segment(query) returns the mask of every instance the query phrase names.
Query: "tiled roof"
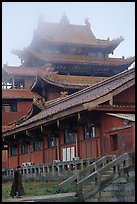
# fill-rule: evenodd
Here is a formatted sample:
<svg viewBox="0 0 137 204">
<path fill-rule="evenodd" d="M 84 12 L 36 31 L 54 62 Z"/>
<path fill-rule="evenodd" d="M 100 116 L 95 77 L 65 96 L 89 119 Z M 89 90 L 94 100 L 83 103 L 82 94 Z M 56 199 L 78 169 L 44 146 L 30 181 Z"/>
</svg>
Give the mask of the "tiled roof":
<svg viewBox="0 0 137 204">
<path fill-rule="evenodd" d="M 132 121 L 135 121 L 135 114 L 127 114 L 113 113 L 107 113 L 107 115 L 109 115 L 120 118 L 125 119 Z"/>
<path fill-rule="evenodd" d="M 30 90 L 22 89 L 2 89 L 2 99 L 33 99 L 34 97 L 37 98 L 42 98 L 41 96 L 34 92 L 28 91 Z"/>
<path fill-rule="evenodd" d="M 43 60 L 47 62 L 59 63 L 63 63 L 64 62 L 70 64 L 74 63 L 75 64 L 93 64 L 100 65 L 117 66 L 127 64 L 131 64 L 135 61 L 135 57 L 127 58 L 126 59 L 122 58 L 102 58 L 90 56 L 76 55 L 70 55 L 50 53 L 50 54 L 42 52 L 40 53 L 32 51 L 34 50 L 29 49 L 29 52 L 35 57 L 39 59 Z"/>
<path fill-rule="evenodd" d="M 132 82 L 131 84 L 135 84 L 135 68 L 132 68 L 132 69 L 125 71 L 109 78 L 94 85 L 90 87 L 88 87 L 63 98 L 63 99 L 58 100 L 47 106 L 45 110 L 42 111 L 33 117 L 23 123 L 16 128 L 22 128 L 24 125 L 24 128 L 28 128 L 27 127 L 26 125 L 31 124 L 35 125 L 35 122 L 37 122 L 44 119 L 44 122 L 45 124 L 47 119 L 48 121 L 50 117 L 54 116 L 58 113 L 77 106 L 82 105 L 84 109 L 83 103 L 84 104 L 85 104 L 89 102 L 92 103 L 96 103 L 94 102 L 104 96 L 108 95 L 110 99 L 113 96 L 109 94 L 112 92 L 123 85 L 125 85 L 127 88 L 126 83 L 133 81 Z M 109 100 L 107 97 L 106 100 Z M 98 101 L 97 104 L 95 105 L 98 105 Z"/>
<path fill-rule="evenodd" d="M 14 121 L 13 121 L 10 123 L 8 124 L 12 127 L 16 127 L 14 126 L 18 125 L 22 123 L 28 119 L 32 117 L 41 111 L 39 108 L 32 103 L 32 105 L 30 109 L 28 111 L 26 115 L 23 115 L 23 116 L 19 118 Z"/>
<path fill-rule="evenodd" d="M 52 84 L 58 86 L 62 86 L 68 88 L 66 87 L 73 88 L 81 88 L 89 86 L 91 86 L 96 83 L 103 80 L 107 79 L 107 77 L 98 77 L 82 76 L 77 76 L 65 75 L 61 75 L 54 73 L 49 75 L 41 78 L 43 79 L 43 80 L 50 84 Z"/>
<path fill-rule="evenodd" d="M 2 125 L 2 132 L 9 130 L 14 126 L 11 125 Z"/>
<path fill-rule="evenodd" d="M 42 101 L 40 100 L 41 101 L 37 100 L 39 101 L 39 105 L 36 100 L 34 101 L 33 102 L 31 107 L 27 113 L 28 114 L 24 115 L 20 118 L 16 120 L 11 122 L 12 123 L 8 124 L 12 126 L 8 126 L 8 130 L 9 129 L 12 127 L 15 127 L 18 123 L 18 125 L 22 123 L 32 117 L 40 112 L 43 108 L 44 107 L 46 107 L 50 104 L 51 104 L 56 101 L 60 99 L 61 98 L 55 98 L 57 99 L 50 100 L 45 102 L 44 106 L 43 105 Z M 6 129 L 3 130 L 6 131 Z M 7 126 L 6 127 L 7 129 Z"/>
<path fill-rule="evenodd" d="M 65 24 L 53 23 L 45 22 L 41 22 L 39 25 L 37 30 L 36 31 L 35 35 L 40 38 L 50 42 L 53 43 L 57 43 L 74 44 L 78 44 L 86 46 L 95 46 L 102 47 L 100 46 L 107 47 L 116 44 L 118 45 L 123 39 L 124 38 L 120 37 L 121 38 L 110 41 L 108 40 L 103 40 L 97 39 L 90 28 L 86 25 L 81 25 Z"/>
<path fill-rule="evenodd" d="M 48 64 L 43 67 L 24 67 L 18 66 L 20 67 L 9 66 L 5 66 L 1 69 L 3 69 L 3 74 L 5 71 L 8 75 L 25 76 L 36 76 L 40 74 L 45 75 L 45 76 L 49 74 L 51 69 L 53 71 L 54 68 L 53 68 L 49 65 Z"/>
<path fill-rule="evenodd" d="M 78 25 L 66 24 L 50 23 L 46 22 L 42 22 L 39 26 L 37 30 L 37 35 L 43 39 L 45 39 L 49 41 L 56 42 L 72 43 L 79 44 L 96 44 L 97 42 L 97 41 L 94 35 L 90 29 L 85 25 Z"/>
</svg>

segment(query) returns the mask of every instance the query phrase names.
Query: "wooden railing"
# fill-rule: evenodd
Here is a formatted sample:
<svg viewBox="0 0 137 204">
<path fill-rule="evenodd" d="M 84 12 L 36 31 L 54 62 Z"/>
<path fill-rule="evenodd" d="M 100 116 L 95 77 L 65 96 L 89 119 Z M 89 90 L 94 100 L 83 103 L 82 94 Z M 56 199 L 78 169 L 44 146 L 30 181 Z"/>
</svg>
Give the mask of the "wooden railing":
<svg viewBox="0 0 137 204">
<path fill-rule="evenodd" d="M 79 180 L 83 179 L 88 175 L 89 175 L 94 172 L 101 168 L 102 166 L 106 165 L 106 164 L 116 158 L 115 157 L 114 155 L 108 155 L 103 157 L 102 157 L 93 163 L 91 164 L 81 171 L 79 173 L 75 174 L 67 179 L 61 183 L 59 184 L 59 188 L 62 193 L 63 191 L 65 186 L 70 183 L 74 182 L 78 182 Z"/>
<path fill-rule="evenodd" d="M 84 199 L 86 199 L 97 192 L 98 191 L 103 187 L 109 182 L 110 182 L 115 179 L 119 177 L 121 173 L 128 173 L 129 168 L 132 167 L 134 168 L 135 162 L 135 153 L 126 153 L 116 158 L 95 171 L 91 173 L 85 177 L 81 179 L 77 182 L 77 194 L 78 194 L 82 195 Z M 94 188 L 92 185 L 92 191 L 90 188 L 89 191 L 83 194 L 83 190 L 82 192 L 83 186 L 84 186 L 90 183 L 91 181 L 94 186 Z M 113 169 L 112 173 L 110 173 L 109 178 L 103 179 L 102 178 L 105 172 L 110 171 L 108 170 Z"/>
</svg>

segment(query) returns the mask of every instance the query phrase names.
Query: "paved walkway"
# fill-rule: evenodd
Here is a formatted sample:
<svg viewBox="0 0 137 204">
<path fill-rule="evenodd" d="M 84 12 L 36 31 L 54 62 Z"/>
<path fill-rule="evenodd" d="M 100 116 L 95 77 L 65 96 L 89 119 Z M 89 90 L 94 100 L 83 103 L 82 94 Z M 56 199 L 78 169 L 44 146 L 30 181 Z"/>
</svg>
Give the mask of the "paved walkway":
<svg viewBox="0 0 137 204">
<path fill-rule="evenodd" d="M 11 198 L 6 201 L 8 202 L 40 202 L 38 201 L 43 202 L 74 202 L 76 198 L 75 196 L 76 194 L 75 192 L 71 192 L 69 193 L 65 193 L 55 194 L 49 195 L 33 196 L 24 196 L 21 198 Z"/>
</svg>

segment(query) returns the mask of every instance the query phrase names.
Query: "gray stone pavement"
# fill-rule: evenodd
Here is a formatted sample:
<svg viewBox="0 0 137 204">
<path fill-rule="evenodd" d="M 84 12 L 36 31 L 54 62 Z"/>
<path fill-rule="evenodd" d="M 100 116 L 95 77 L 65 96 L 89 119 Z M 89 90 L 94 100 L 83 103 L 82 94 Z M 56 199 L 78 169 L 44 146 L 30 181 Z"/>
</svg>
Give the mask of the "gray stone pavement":
<svg viewBox="0 0 137 204">
<path fill-rule="evenodd" d="M 21 198 L 11 198 L 4 201 L 4 200 L 1 202 L 74 202 L 76 199 L 76 194 L 75 192 L 71 192 L 69 193 L 62 193 L 49 195 L 33 196 L 26 196 L 26 195 Z"/>
</svg>

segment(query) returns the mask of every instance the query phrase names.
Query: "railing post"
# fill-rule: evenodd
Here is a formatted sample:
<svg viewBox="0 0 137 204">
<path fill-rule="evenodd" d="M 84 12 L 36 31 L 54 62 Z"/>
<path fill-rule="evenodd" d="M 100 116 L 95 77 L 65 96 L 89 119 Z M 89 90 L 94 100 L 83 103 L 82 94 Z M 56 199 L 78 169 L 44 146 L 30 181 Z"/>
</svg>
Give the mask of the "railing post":
<svg viewBox="0 0 137 204">
<path fill-rule="evenodd" d="M 101 183 L 101 176 L 97 171 L 97 177 L 95 179 L 95 186 L 99 187 Z"/>
<path fill-rule="evenodd" d="M 82 190 L 82 186 L 81 185 L 77 185 L 76 192 L 76 196 L 79 197 L 82 201 L 84 199 L 83 196 Z"/>
</svg>

